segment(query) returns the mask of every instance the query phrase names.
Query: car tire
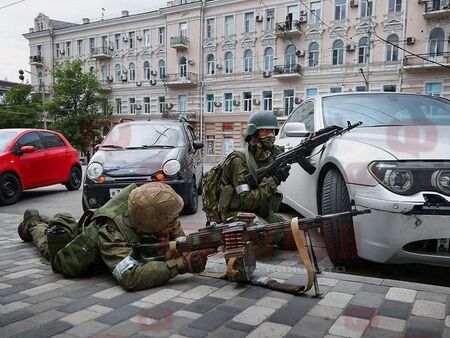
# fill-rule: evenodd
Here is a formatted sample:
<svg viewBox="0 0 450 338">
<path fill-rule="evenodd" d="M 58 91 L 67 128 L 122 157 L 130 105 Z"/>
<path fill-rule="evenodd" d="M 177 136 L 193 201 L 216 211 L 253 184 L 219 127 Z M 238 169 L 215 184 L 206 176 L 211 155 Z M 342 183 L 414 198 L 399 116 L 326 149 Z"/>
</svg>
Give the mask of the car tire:
<svg viewBox="0 0 450 338">
<path fill-rule="evenodd" d="M 198 208 L 198 189 L 194 178 L 191 188 L 191 194 L 187 197 L 189 198 L 185 201 L 184 212 L 185 214 L 190 215 L 194 214 L 197 212 Z"/>
<path fill-rule="evenodd" d="M 74 165 L 71 169 L 69 177 L 69 181 L 64 184 L 67 189 L 67 190 L 72 191 L 78 190 L 80 188 L 82 181 L 82 173 L 80 168 Z"/>
<path fill-rule="evenodd" d="M 22 188 L 21 183 L 19 179 L 16 175 L 10 173 L 6 173 L 0 176 L 0 205 L 8 205 L 16 203 L 20 197 L 22 192 Z"/>
<path fill-rule="evenodd" d="M 355 239 L 353 224 L 353 218 L 349 216 L 333 220 L 322 224 L 320 228 L 325 241 L 325 244 L 329 258 L 335 266 L 348 266 L 357 264 L 359 261 Z M 344 179 L 337 169 L 331 169 L 326 173 L 322 187 L 322 204 L 321 211 L 323 215 L 328 214 L 342 212 L 351 210 L 351 203 L 347 187 Z"/>
</svg>

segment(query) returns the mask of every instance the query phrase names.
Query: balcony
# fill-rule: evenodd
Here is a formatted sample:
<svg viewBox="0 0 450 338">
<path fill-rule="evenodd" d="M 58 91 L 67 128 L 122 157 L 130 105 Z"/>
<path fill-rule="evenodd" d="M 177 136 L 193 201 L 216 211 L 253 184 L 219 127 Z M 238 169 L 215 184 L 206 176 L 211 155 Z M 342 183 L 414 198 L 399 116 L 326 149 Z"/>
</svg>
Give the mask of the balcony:
<svg viewBox="0 0 450 338">
<path fill-rule="evenodd" d="M 279 79 L 279 80 L 290 79 L 301 78 L 301 66 L 297 64 L 289 66 L 280 65 L 282 66 L 275 66 L 274 69 L 273 73 L 273 77 Z"/>
<path fill-rule="evenodd" d="M 282 23 L 277 23 L 276 26 L 276 36 L 287 39 L 299 37 L 301 34 L 300 25 L 300 21 L 296 20 L 291 20 L 293 21 L 286 21 Z"/>
<path fill-rule="evenodd" d="M 194 73 L 190 73 L 180 74 L 176 73 L 178 74 L 167 74 L 164 80 L 165 85 L 169 87 L 175 88 L 186 87 L 197 86 L 199 82 L 198 79 L 198 75 Z"/>
<path fill-rule="evenodd" d="M 178 120 L 182 118 L 186 119 L 187 122 L 199 122 L 199 114 L 196 112 L 192 111 L 182 112 L 165 110 L 162 114 L 161 118 L 166 119 L 171 119 Z"/>
<path fill-rule="evenodd" d="M 110 93 L 112 90 L 112 86 L 111 81 L 106 80 L 102 80 L 100 81 L 101 87 L 99 90 L 100 93 Z"/>
<path fill-rule="evenodd" d="M 102 47 L 94 48 L 91 50 L 91 57 L 97 59 L 97 60 L 101 60 L 110 59 L 111 57 L 111 55 L 107 47 L 105 46 Z"/>
<path fill-rule="evenodd" d="M 429 1 L 424 1 L 425 5 L 425 11 L 423 15 L 425 19 L 432 19 L 445 18 L 450 17 L 450 5 L 448 0 L 427 0 Z"/>
<path fill-rule="evenodd" d="M 49 95 L 50 93 L 50 86 L 45 85 L 41 84 L 37 85 L 33 85 L 33 87 L 31 93 L 34 94 L 41 94 Z"/>
<path fill-rule="evenodd" d="M 422 54 L 418 54 L 418 56 L 414 56 L 410 55 L 403 58 L 403 69 L 410 72 L 419 71 L 424 71 L 437 69 L 442 70 L 445 68 L 438 64 L 442 64 L 450 67 L 450 51 L 445 53 L 439 53 L 439 55 L 435 53 Z"/>
<path fill-rule="evenodd" d="M 183 50 L 187 49 L 189 44 L 189 40 L 187 37 L 183 36 L 174 36 L 176 37 L 171 37 L 171 47 L 177 50 Z"/>
<path fill-rule="evenodd" d="M 35 56 L 30 56 L 30 65 L 33 65 L 37 67 L 42 67 L 44 65 L 43 58 L 41 55 L 33 55 Z"/>
</svg>

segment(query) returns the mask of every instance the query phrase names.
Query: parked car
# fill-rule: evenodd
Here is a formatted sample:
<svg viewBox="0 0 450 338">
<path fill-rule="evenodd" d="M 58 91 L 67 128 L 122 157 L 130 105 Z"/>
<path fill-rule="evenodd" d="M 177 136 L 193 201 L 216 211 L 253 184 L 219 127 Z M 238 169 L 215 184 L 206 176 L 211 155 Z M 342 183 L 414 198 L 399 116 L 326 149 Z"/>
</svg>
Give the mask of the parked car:
<svg viewBox="0 0 450 338">
<path fill-rule="evenodd" d="M 201 149 L 204 144 L 196 140 L 193 128 L 185 120 L 175 121 L 162 121 L 137 121 L 120 123 L 113 128 L 103 141 L 90 161 L 84 178 L 83 191 L 83 208 L 97 208 L 103 205 L 123 188 L 132 183 L 139 185 L 153 181 L 161 181 L 170 185 L 184 200 L 184 212 L 188 214 L 195 214 L 198 208 L 198 194 L 201 189 L 201 183 L 203 168 Z"/>
<path fill-rule="evenodd" d="M 371 208 L 373 213 L 352 219 L 345 219 L 323 225 L 321 229 L 330 259 L 336 265 L 356 263 L 361 258 L 382 263 L 422 263 L 435 265 L 450 266 L 449 240 L 450 236 L 450 101 L 440 97 L 395 93 L 347 93 L 319 96 L 307 99 L 291 113 L 282 127 L 276 141 L 288 150 L 300 143 L 307 134 L 332 125 L 346 126 L 349 120 L 352 124 L 362 120 L 362 126 L 332 140 L 312 152 L 309 161 L 318 168 L 311 177 L 295 163 L 292 167 L 289 179 L 279 187 L 284 194 L 284 202 L 305 216 L 324 214 L 349 210 L 353 200 L 358 208 Z"/>
<path fill-rule="evenodd" d="M 6 205 L 16 203 L 21 195 L 22 191 L 35 188 L 61 183 L 70 191 L 79 189 L 81 185 L 82 173 L 77 151 L 73 148 L 63 135 L 54 131 L 35 129 L 0 129 L 0 205 Z"/>
</svg>

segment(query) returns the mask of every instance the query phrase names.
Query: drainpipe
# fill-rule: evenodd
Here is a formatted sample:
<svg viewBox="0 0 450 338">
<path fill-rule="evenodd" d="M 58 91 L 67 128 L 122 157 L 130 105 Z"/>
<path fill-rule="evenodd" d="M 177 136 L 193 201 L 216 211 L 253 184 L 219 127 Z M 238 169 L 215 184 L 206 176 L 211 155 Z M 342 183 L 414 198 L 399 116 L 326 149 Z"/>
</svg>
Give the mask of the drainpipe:
<svg viewBox="0 0 450 338">
<path fill-rule="evenodd" d="M 164 17 L 165 41 L 164 40 L 165 46 L 165 55 L 164 59 L 165 63 L 165 74 L 167 77 L 168 69 L 168 35 L 167 18 L 166 14 L 163 14 L 160 8 L 158 11 L 160 15 Z M 166 104 L 167 100 L 167 90 L 166 81 L 164 84 L 164 91 L 165 103 L 163 104 Z M 159 104 L 159 99 L 158 101 L 158 106 Z M 165 80 L 166 79 L 162 80 L 165 81 Z"/>
<path fill-rule="evenodd" d="M 54 37 L 53 32 L 54 34 L 54 28 L 52 27 L 49 28 L 49 32 L 51 51 L 51 59 L 50 57 L 51 65 L 51 72 L 50 70 L 51 80 L 52 84 L 54 84 L 54 78 L 53 74 L 54 70 Z"/>
<path fill-rule="evenodd" d="M 204 12 L 205 0 L 202 0 L 201 4 L 200 15 L 200 37 L 199 60 L 199 70 L 200 92 L 199 104 L 200 122 L 200 133 L 199 138 L 203 143 L 203 120 L 204 106 L 203 102 L 204 92 L 203 72 L 204 60 L 203 56 L 204 56 L 202 45 L 203 44 L 204 24 L 203 26 L 204 20 Z"/>
<path fill-rule="evenodd" d="M 406 1 L 404 6 L 405 6 L 404 16 L 403 21 L 403 39 L 401 40 L 405 41 L 407 33 L 407 26 L 408 6 L 408 1 Z M 403 55 L 403 58 L 401 59 L 401 63 L 399 71 L 399 82 L 398 80 L 399 91 L 402 92 L 403 76 L 403 70 L 404 62 L 405 52 L 402 51 Z"/>
</svg>

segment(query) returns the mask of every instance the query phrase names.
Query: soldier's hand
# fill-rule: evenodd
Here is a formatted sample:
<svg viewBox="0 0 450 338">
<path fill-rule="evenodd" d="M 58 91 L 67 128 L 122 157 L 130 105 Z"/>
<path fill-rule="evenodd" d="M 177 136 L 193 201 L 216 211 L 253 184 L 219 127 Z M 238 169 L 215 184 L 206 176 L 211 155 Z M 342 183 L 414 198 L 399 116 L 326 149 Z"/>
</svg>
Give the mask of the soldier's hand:
<svg viewBox="0 0 450 338">
<path fill-rule="evenodd" d="M 290 165 L 285 165 L 285 166 L 277 168 L 273 175 L 273 178 L 276 184 L 278 185 L 285 181 L 288 178 L 290 169 L 291 168 Z"/>
<path fill-rule="evenodd" d="M 204 249 L 206 250 L 201 250 L 193 251 L 182 257 L 185 265 L 186 272 L 195 273 L 199 273 L 204 271 L 206 264 L 208 255 L 215 253 L 215 249 Z"/>
</svg>

